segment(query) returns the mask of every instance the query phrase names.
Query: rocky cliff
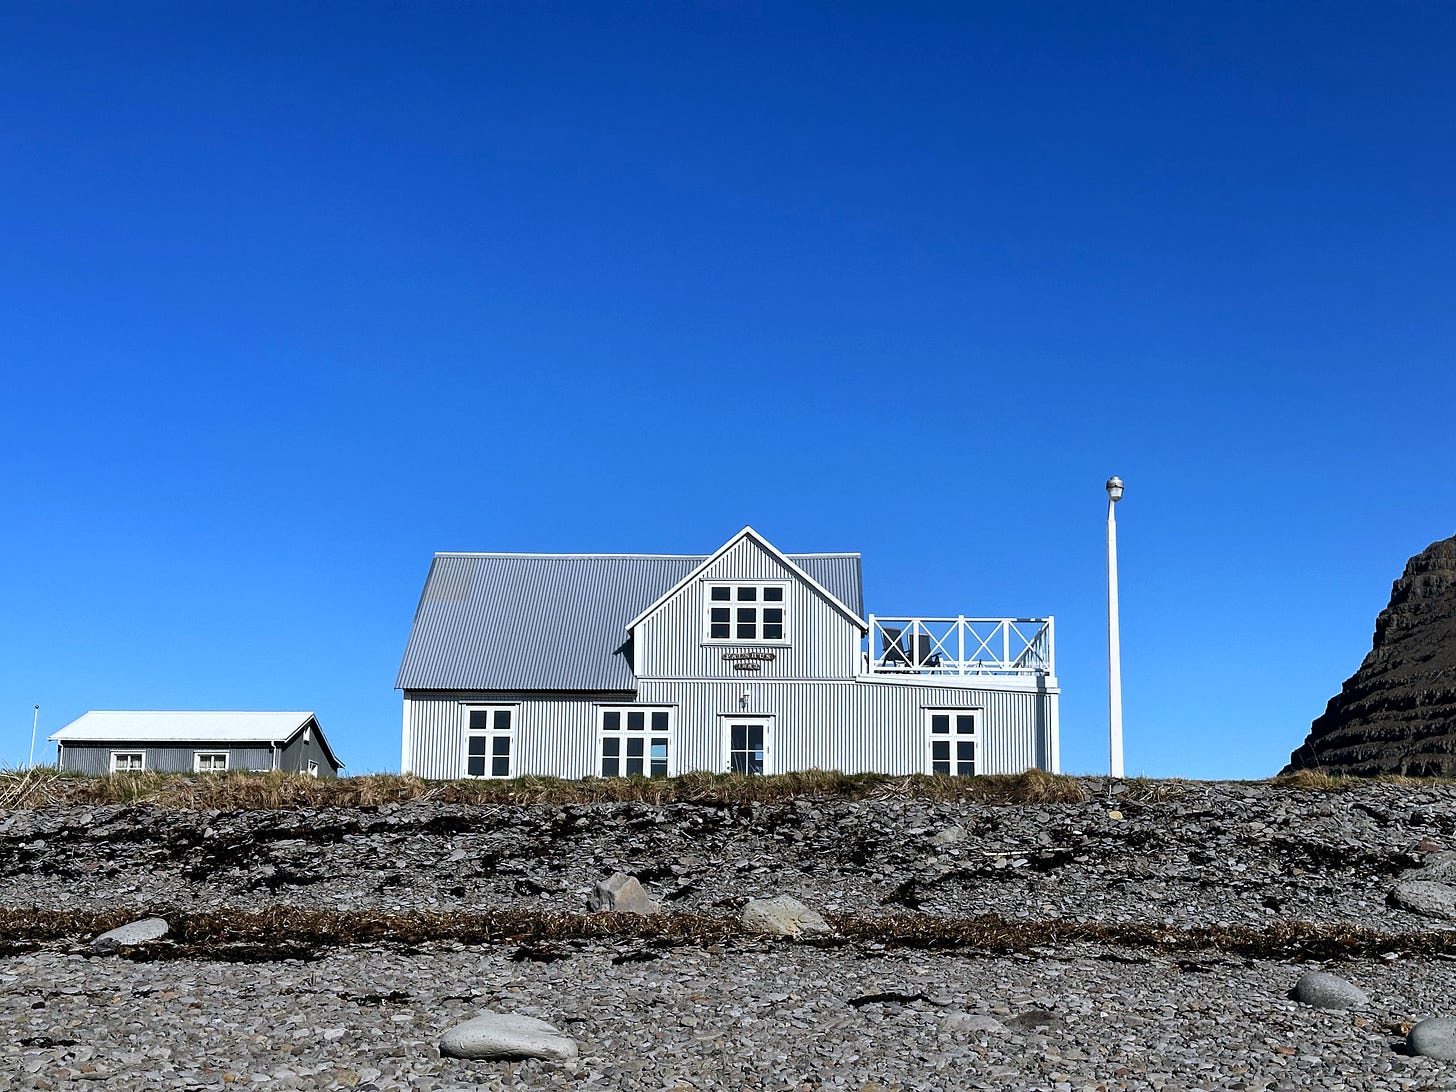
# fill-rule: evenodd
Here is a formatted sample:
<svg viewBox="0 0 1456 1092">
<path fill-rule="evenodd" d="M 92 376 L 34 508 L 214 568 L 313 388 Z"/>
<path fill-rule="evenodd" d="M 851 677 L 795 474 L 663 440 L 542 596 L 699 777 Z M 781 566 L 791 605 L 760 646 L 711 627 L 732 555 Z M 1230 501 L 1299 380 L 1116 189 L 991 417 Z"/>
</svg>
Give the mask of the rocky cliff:
<svg viewBox="0 0 1456 1092">
<path fill-rule="evenodd" d="M 1436 542 L 1409 560 L 1401 577 L 1394 582 L 1389 604 L 1377 617 L 1372 649 L 1313 725 L 1305 743 L 1293 753 L 1284 773 L 1307 767 L 1337 774 L 1376 775 L 1456 776 L 1456 541 L 1456 537 Z"/>
</svg>

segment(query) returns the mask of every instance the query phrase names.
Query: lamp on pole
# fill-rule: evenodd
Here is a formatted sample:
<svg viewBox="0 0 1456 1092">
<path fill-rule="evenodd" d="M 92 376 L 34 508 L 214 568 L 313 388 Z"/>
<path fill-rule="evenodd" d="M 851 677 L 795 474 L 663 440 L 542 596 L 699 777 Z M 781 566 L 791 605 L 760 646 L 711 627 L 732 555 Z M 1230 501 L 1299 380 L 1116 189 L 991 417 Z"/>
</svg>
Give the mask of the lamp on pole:
<svg viewBox="0 0 1456 1092">
<path fill-rule="evenodd" d="M 1119 477 L 1113 476 L 1106 481 L 1106 489 L 1109 497 L 1107 523 L 1108 602 L 1109 706 L 1110 777 L 1120 779 L 1124 777 L 1122 718 L 1116 543 L 1115 505 L 1123 497 L 1124 485 Z"/>
</svg>

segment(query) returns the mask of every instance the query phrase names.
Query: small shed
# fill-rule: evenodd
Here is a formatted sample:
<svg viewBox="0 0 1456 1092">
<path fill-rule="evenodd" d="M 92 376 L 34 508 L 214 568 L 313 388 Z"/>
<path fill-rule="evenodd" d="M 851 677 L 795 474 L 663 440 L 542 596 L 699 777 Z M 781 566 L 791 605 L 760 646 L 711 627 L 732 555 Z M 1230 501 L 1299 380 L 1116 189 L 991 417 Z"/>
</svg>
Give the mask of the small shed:
<svg viewBox="0 0 1456 1092">
<path fill-rule="evenodd" d="M 147 771 L 197 773 L 222 772 L 232 770 L 304 773 L 323 778 L 336 778 L 342 765 L 328 743 L 313 712 L 184 711 L 89 711 L 48 738 L 57 744 L 57 765 L 61 770 L 92 774 Z"/>
</svg>

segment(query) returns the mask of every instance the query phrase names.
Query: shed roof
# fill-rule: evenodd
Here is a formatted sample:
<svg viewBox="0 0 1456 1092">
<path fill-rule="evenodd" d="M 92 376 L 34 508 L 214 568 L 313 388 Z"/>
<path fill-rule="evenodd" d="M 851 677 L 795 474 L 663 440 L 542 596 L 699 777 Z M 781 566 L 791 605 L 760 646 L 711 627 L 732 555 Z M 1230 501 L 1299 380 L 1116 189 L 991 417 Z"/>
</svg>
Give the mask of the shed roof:
<svg viewBox="0 0 1456 1092">
<path fill-rule="evenodd" d="M 160 711 L 100 711 L 92 710 L 50 735 L 49 740 L 60 744 L 96 742 L 139 743 L 194 742 L 209 744 L 258 742 L 284 744 L 312 723 L 321 744 L 337 766 L 342 767 L 327 741 L 313 712 L 197 711 L 164 710 Z"/>
<path fill-rule="evenodd" d="M 433 558 L 395 686 L 402 689 L 444 689 L 633 691 L 637 685 L 626 651 L 627 624 L 705 562 L 710 555 L 537 554 L 439 553 Z M 860 556 L 854 553 L 784 555 L 856 614 L 862 610 Z"/>
</svg>

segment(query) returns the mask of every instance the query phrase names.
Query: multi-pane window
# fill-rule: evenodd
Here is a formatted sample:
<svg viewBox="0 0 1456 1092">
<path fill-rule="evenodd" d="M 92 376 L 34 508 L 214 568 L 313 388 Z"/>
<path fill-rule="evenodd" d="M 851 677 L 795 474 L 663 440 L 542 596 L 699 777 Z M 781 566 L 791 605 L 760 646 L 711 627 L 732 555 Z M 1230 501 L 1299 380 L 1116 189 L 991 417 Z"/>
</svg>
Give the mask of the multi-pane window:
<svg viewBox="0 0 1456 1092">
<path fill-rule="evenodd" d="M 707 587 L 708 636 L 710 640 L 755 641 L 785 641 L 785 586 L 776 584 L 710 583 Z"/>
<path fill-rule="evenodd" d="M 318 761 L 309 761 L 307 764 L 307 772 L 309 776 L 316 778 L 320 776 L 320 769 Z"/>
<path fill-rule="evenodd" d="M 600 773 L 604 777 L 644 775 L 654 777 L 668 776 L 671 740 L 670 729 L 671 718 L 668 709 L 602 709 L 600 740 Z"/>
<path fill-rule="evenodd" d="M 972 710 L 940 710 L 929 713 L 928 752 L 930 773 L 957 776 L 973 776 L 976 772 L 976 716 Z"/>
<path fill-rule="evenodd" d="M 504 778 L 514 776 L 514 710 L 509 707 L 476 708 L 469 708 L 466 731 L 465 775 L 469 777 Z"/>
<path fill-rule="evenodd" d="M 144 754 L 140 752 L 111 752 L 110 772 L 141 772 L 144 768 Z"/>
<path fill-rule="evenodd" d="M 208 772 L 225 772 L 228 768 L 228 755 L 224 752 L 196 752 L 194 756 L 194 770 L 199 773 Z"/>
<path fill-rule="evenodd" d="M 765 769 L 765 740 L 767 725 L 762 721 L 730 721 L 728 726 L 729 740 L 729 771 L 734 773 L 751 774 L 763 774 Z"/>
</svg>

